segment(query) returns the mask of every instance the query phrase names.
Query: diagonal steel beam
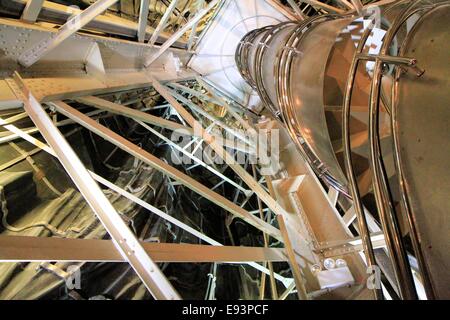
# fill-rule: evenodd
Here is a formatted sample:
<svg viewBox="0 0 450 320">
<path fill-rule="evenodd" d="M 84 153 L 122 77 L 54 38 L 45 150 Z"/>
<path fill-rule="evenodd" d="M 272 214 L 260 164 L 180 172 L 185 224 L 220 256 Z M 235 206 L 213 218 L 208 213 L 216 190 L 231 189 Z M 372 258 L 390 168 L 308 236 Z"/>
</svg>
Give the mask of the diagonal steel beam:
<svg viewBox="0 0 450 320">
<path fill-rule="evenodd" d="M 119 115 L 127 116 L 140 121 L 166 129 L 173 130 L 185 131 L 192 135 L 194 134 L 193 129 L 172 121 L 164 119 L 160 117 L 155 116 L 142 111 L 130 108 L 107 100 L 92 96 L 83 97 L 75 98 L 75 100 L 81 103 L 113 113 Z"/>
<path fill-rule="evenodd" d="M 361 1 L 362 0 L 350 0 L 353 5 L 353 6 L 359 15 L 362 15 L 363 13 L 363 5 Z"/>
<path fill-rule="evenodd" d="M 190 51 L 191 51 L 196 37 L 198 25 L 200 21 L 197 21 L 193 26 L 189 38 L 187 46 L 187 50 Z M 198 11 L 203 7 L 205 0 L 198 0 L 196 8 Z"/>
<path fill-rule="evenodd" d="M 96 17 L 105 11 L 109 7 L 119 0 L 98 0 L 93 4 L 79 14 L 72 17 L 63 25 L 59 28 L 57 33 L 53 34 L 49 37 L 40 42 L 23 53 L 18 60 L 21 65 L 28 67 L 32 65 L 38 61 L 49 52 L 61 44 L 62 42 L 82 28 Z"/>
<path fill-rule="evenodd" d="M 179 30 L 172 35 L 159 49 L 156 53 L 153 54 L 145 61 L 144 66 L 147 68 L 163 54 L 168 49 L 179 39 L 183 36 L 186 31 L 193 27 L 195 23 L 199 21 L 222 0 L 212 0 L 208 6 L 201 10 L 191 19 Z"/>
<path fill-rule="evenodd" d="M 174 91 L 166 87 L 165 88 L 166 91 L 177 100 L 181 102 L 187 106 L 192 110 L 206 118 L 215 123 L 229 133 L 239 139 L 243 142 L 250 145 L 250 140 L 246 137 L 244 133 L 239 130 L 234 129 L 219 119 L 215 116 L 207 112 L 207 111 L 193 103 L 188 99 Z"/>
<path fill-rule="evenodd" d="M 282 239 L 278 229 L 254 216 L 247 211 L 220 195 L 212 191 L 207 187 L 200 183 L 156 157 L 107 128 L 99 124 L 92 119 L 66 104 L 62 102 L 51 103 L 56 109 L 59 112 L 71 119 L 125 151 L 154 168 L 162 172 L 171 178 L 176 180 L 197 193 L 250 224 L 256 228 L 281 241 Z"/>
<path fill-rule="evenodd" d="M 293 0 L 287 0 L 288 3 L 294 11 L 300 20 L 305 20 L 307 17 L 300 8 L 298 4 Z"/>
<path fill-rule="evenodd" d="M 196 237 L 209 244 L 215 246 L 222 246 L 222 244 L 207 236 L 166 213 L 144 201 L 132 194 L 124 190 L 93 172 L 89 171 L 92 177 L 98 182 L 131 201 L 139 205 L 165 220 L 173 224 Z M 4 125 L 5 128 L 21 137 L 25 140 L 38 147 L 39 150 L 43 150 L 56 157 L 54 151 L 44 143 L 12 125 L 6 123 L 6 121 L 0 118 L 0 125 Z M 250 266 L 263 273 L 267 274 L 271 274 L 272 272 L 263 266 L 255 262 L 245 262 Z M 274 277 L 288 287 L 292 281 L 291 279 L 283 277 L 280 274 L 274 273 Z"/>
<path fill-rule="evenodd" d="M 184 125 L 152 115 L 142 111 L 131 108 L 96 97 L 92 96 L 76 98 L 74 100 L 84 104 L 119 115 L 129 117 L 135 120 L 140 121 L 163 128 L 174 131 L 176 131 L 180 134 L 186 134 L 195 137 L 195 133 L 193 129 Z M 228 148 L 247 153 L 252 152 L 253 148 L 238 141 L 224 139 L 224 145 Z"/>
<path fill-rule="evenodd" d="M 206 169 L 230 184 L 241 191 L 245 194 L 249 194 L 250 191 L 242 187 L 220 172 L 207 164 L 199 158 L 195 156 L 195 152 L 191 153 L 169 139 L 141 121 L 137 121 L 140 125 L 150 132 L 155 135 L 160 139 L 167 143 L 168 145 L 182 153 L 189 158 Z"/>
<path fill-rule="evenodd" d="M 168 8 L 166 9 L 164 14 L 158 24 L 158 25 L 149 41 L 149 46 L 153 46 L 158 38 L 159 34 L 163 31 L 167 23 L 167 22 L 175 9 L 177 5 L 179 0 L 172 0 Z"/>
<path fill-rule="evenodd" d="M 250 189 L 254 191 L 261 200 L 277 215 L 285 213 L 284 208 L 279 205 L 264 189 L 244 168 L 235 161 L 234 157 L 229 154 L 216 140 L 212 135 L 207 132 L 202 126 L 171 94 L 164 86 L 155 79 L 154 79 L 153 83 L 155 90 L 159 92 L 176 110 L 188 123 L 190 125 L 199 131 L 205 141 L 233 170 L 247 185 Z"/>
<path fill-rule="evenodd" d="M 98 185 L 93 179 L 76 154 L 42 107 L 29 90 L 17 72 L 14 74 L 14 79 L 8 82 L 13 91 L 23 102 L 25 110 L 49 145 L 87 202 L 104 226 L 110 235 L 116 248 L 120 253 L 124 259 L 128 261 L 148 289 L 156 299 L 170 299 L 168 300 L 180 299 L 180 297 L 159 268 L 148 255 L 135 236 L 128 227 L 114 208 Z"/>
<path fill-rule="evenodd" d="M 311 5 L 311 6 L 323 9 L 328 12 L 331 12 L 341 14 L 345 13 L 345 11 L 343 10 L 319 1 L 317 0 L 300 0 L 300 1 Z"/>
</svg>

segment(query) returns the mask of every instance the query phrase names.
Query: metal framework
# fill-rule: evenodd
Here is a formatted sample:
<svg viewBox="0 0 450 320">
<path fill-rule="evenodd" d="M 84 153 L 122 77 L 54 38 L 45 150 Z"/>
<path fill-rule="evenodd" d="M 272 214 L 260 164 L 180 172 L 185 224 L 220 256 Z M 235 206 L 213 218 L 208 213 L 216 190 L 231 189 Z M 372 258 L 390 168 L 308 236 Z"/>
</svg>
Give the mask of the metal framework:
<svg viewBox="0 0 450 320">
<path fill-rule="evenodd" d="M 60 161 L 90 206 L 111 236 L 116 247 L 121 254 L 130 264 L 156 299 L 167 299 L 171 300 L 180 298 L 178 294 L 153 261 L 145 251 L 135 236 L 129 229 L 101 190 L 92 178 L 80 160 L 41 106 L 23 82 L 17 72 L 14 79 L 15 83 L 9 82 L 11 88 L 23 102 L 24 108 L 52 149 L 54 154 Z"/>
<path fill-rule="evenodd" d="M 103 31 L 114 24 L 100 15 L 119 0 L 99 0 L 58 27 L 57 33 L 45 27 L 0 19 L 0 25 L 10 37 L 8 44 L 22 33 L 31 34 L 33 39 L 13 59 L 22 65 L 21 77 L 17 72 L 0 80 L 0 109 L 18 109 L 12 117 L 0 120 L 0 125 L 10 133 L 0 132 L 0 144 L 21 138 L 38 147 L 0 165 L 2 171 L 43 150 L 57 158 L 107 231 L 112 240 L 98 240 L 0 236 L 0 262 L 59 262 L 128 262 L 155 299 L 182 299 L 156 263 L 167 262 L 182 263 L 229 263 L 249 266 L 261 272 L 260 298 L 265 299 L 266 276 L 269 276 L 272 298 L 284 300 L 296 290 L 297 299 L 306 300 L 335 290 L 321 290 L 312 267 L 331 257 L 344 257 L 356 278 L 366 279 L 366 266 L 377 265 L 375 249 L 389 249 L 401 298 L 417 298 L 406 251 L 402 243 L 386 180 L 380 148 L 380 135 L 378 130 L 379 98 L 383 64 L 394 64 L 418 70 L 415 59 L 389 56 L 388 47 L 405 17 L 391 28 L 380 54 L 375 55 L 363 54 L 363 49 L 372 27 L 365 29 L 352 62 L 344 99 L 343 152 L 353 205 L 342 218 L 337 209 L 345 190 L 325 189 L 316 174 L 314 165 L 299 154 L 289 141 L 287 130 L 274 121 L 266 119 L 253 123 L 254 114 L 242 110 L 242 102 L 216 87 L 208 77 L 186 67 L 195 55 L 198 42 L 215 22 L 213 18 L 198 37 L 197 30 L 201 21 L 214 10 L 217 15 L 229 0 L 200 1 L 193 16 L 171 36 L 164 32 L 170 17 L 179 5 L 179 0 L 172 0 L 150 36 L 148 26 L 149 0 L 142 0 L 137 23 L 124 25 L 133 41 L 78 33 L 93 24 Z M 181 184 L 230 214 L 230 219 L 239 218 L 263 233 L 264 247 L 240 247 L 226 246 L 86 168 L 58 129 L 69 124 L 75 124 L 88 130 L 145 164 L 169 177 L 171 182 Z M 352 149 L 349 125 L 353 82 L 359 61 L 374 61 L 375 65 L 370 104 L 370 163 L 374 176 L 373 186 L 383 225 L 384 234 L 363 206 L 352 162 Z M 99 184 L 208 244 L 202 245 L 147 243 L 138 240 L 100 188 Z M 125 117 L 135 122 L 173 150 L 178 151 L 213 174 L 220 182 L 210 189 L 96 120 L 115 115 Z M 247 165 L 238 164 L 232 152 L 253 155 L 258 152 L 254 139 L 259 129 L 280 129 L 282 137 L 281 161 L 284 166 L 271 176 L 263 176 L 259 170 L 262 165 L 252 165 L 252 175 Z M 125 101 L 104 99 L 103 94 L 122 94 L 127 91 L 153 88 L 165 101 L 166 114 L 175 114 L 180 122 L 149 114 L 149 110 L 130 107 Z M 322 13 L 363 15 L 365 9 L 360 0 L 339 0 L 340 7 L 313 0 L 287 0 L 295 15 L 285 7 L 279 13 L 289 19 L 308 20 L 300 3 L 310 5 Z M 20 18 L 28 23 L 35 23 L 38 17 L 45 17 L 51 5 L 39 0 L 27 1 Z M 195 151 L 209 146 L 239 178 L 233 180 L 223 170 L 197 157 Z M 38 65 L 47 66 L 46 56 L 60 52 L 72 47 L 76 53 L 61 61 L 68 69 L 42 71 Z M 191 139 L 192 152 L 170 140 L 159 129 L 179 132 Z M 204 108 L 203 102 L 223 107 L 234 121 L 232 125 Z M 433 296 L 423 256 L 418 255 L 418 260 L 429 298 Z M 274 271 L 273 262 L 289 263 L 292 279 Z M 220 145 L 212 133 L 213 128 L 232 135 L 238 142 L 225 139 Z M 216 191 L 224 184 L 230 185 L 235 195 L 233 202 Z M 28 116 L 36 127 L 19 128 L 14 124 Z M 86 113 L 70 105 L 74 101 L 97 109 Z M 244 208 L 253 196 L 259 207 L 253 212 Z M 352 237 L 348 226 L 355 226 L 361 237 Z M 282 6 L 275 1 L 264 0 L 273 10 Z M 416 249 L 421 246 L 415 233 L 412 241 Z M 195 81 L 204 91 L 191 87 L 188 81 Z M 278 294 L 276 281 L 280 282 L 286 289 Z M 346 283 L 336 288 L 357 291 Z M 374 290 L 375 298 L 382 299 L 382 291 Z M 39 132 L 48 145 L 33 136 Z M 273 242 L 283 245 L 283 249 L 270 247 Z M 182 38 L 191 29 L 188 41 Z M 58 114 L 67 118 L 58 122 Z M 342 298 L 348 293 L 335 293 Z M 264 150 L 271 147 L 262 143 Z M 61 9 L 51 7 L 61 14 Z"/>
</svg>

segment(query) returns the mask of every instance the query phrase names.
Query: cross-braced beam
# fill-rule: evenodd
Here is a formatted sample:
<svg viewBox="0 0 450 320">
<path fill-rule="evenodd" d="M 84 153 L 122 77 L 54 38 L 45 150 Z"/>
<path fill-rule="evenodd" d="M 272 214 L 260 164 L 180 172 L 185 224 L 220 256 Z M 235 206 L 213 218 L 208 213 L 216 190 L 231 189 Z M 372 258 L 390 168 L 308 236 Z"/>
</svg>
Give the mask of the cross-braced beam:
<svg viewBox="0 0 450 320">
<path fill-rule="evenodd" d="M 262 201 L 276 214 L 280 214 L 286 211 L 281 207 L 260 185 L 247 171 L 242 168 L 228 152 L 224 150 L 222 146 L 218 144 L 215 138 L 205 130 L 199 122 L 174 98 L 166 87 L 165 87 L 155 79 L 153 83 L 154 87 L 177 111 L 191 126 L 198 129 L 206 143 L 220 156 L 247 185 L 251 189 L 255 192 Z"/>
<path fill-rule="evenodd" d="M 17 72 L 15 73 L 13 81 L 8 81 L 11 88 L 15 93 L 23 102 L 25 110 L 49 145 L 53 153 L 61 163 L 87 202 L 104 226 L 110 235 L 117 249 L 120 253 L 130 264 L 152 294 L 157 299 L 170 299 L 168 300 L 180 299 L 180 297 L 159 268 L 148 255 L 135 236 L 125 223 L 97 184 L 93 179 L 76 154 L 42 107 L 29 90 Z"/>
<path fill-rule="evenodd" d="M 145 61 L 144 66 L 147 68 L 163 54 L 168 49 L 179 39 L 184 35 L 186 31 L 193 27 L 195 23 L 199 21 L 222 0 L 212 0 L 208 6 L 201 10 L 191 19 L 179 30 L 170 37 L 160 48 L 157 52 L 153 54 Z"/>
<path fill-rule="evenodd" d="M 62 102 L 58 102 L 53 104 L 58 111 L 91 131 L 102 137 L 123 150 L 159 171 L 176 180 L 197 193 L 257 228 L 278 240 L 283 241 L 278 230 L 269 224 L 261 220 L 222 196 L 212 191 L 205 186 L 146 151 L 107 128 L 99 124 L 95 121 L 68 105 Z"/>
<path fill-rule="evenodd" d="M 163 31 L 168 21 L 176 7 L 179 1 L 180 0 L 172 0 L 168 8 L 166 9 L 164 14 L 158 24 L 158 25 L 149 41 L 149 46 L 153 46 L 158 38 L 159 34 Z"/>
<path fill-rule="evenodd" d="M 105 11 L 109 7 L 119 0 L 98 0 L 93 4 L 79 14 L 72 17 L 63 25 L 59 28 L 57 33 L 53 34 L 48 38 L 40 42 L 22 54 L 19 59 L 19 63 L 26 67 L 31 66 L 52 50 L 61 44 L 65 40 L 82 28 L 96 17 Z"/>
<path fill-rule="evenodd" d="M 90 171 L 89 172 L 94 180 L 131 201 L 155 214 L 161 218 L 173 224 L 201 240 L 213 246 L 223 246 L 221 243 L 196 230 L 168 214 L 153 206 L 109 181 Z M 36 146 L 41 150 L 43 150 L 56 157 L 54 151 L 44 143 L 19 129 L 13 125 L 9 124 L 4 120 L 0 118 L 0 125 L 4 126 L 7 130 L 13 132 L 25 140 Z M 283 283 L 287 288 L 293 280 L 284 277 L 277 273 L 274 273 L 263 266 L 255 262 L 243 262 L 265 274 L 273 274 L 274 278 Z"/>
</svg>

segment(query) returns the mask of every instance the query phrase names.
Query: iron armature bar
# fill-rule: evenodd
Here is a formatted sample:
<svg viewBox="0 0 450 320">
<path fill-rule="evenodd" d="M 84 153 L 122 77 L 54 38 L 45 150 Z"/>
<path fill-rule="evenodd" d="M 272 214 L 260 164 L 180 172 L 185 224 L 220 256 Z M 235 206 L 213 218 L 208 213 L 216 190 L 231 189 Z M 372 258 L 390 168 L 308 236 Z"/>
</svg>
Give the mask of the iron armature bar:
<svg viewBox="0 0 450 320">
<path fill-rule="evenodd" d="M 107 100 L 92 96 L 84 96 L 86 97 L 75 98 L 75 101 L 115 114 L 124 116 L 166 129 L 176 131 L 180 134 L 186 134 L 195 137 L 195 131 L 191 128 L 169 120 L 149 114 L 145 112 L 124 106 Z M 225 139 L 223 141 L 225 147 L 247 153 L 252 151 L 250 146 L 245 145 L 238 141 L 232 141 Z"/>
<path fill-rule="evenodd" d="M 185 104 L 192 110 L 198 113 L 211 121 L 215 123 L 222 128 L 227 132 L 234 136 L 250 147 L 251 143 L 248 137 L 246 137 L 243 133 L 238 130 L 234 129 L 230 127 L 222 121 L 209 113 L 200 107 L 196 105 L 186 98 L 172 90 L 165 88 L 166 91 L 177 100 Z"/>
<path fill-rule="evenodd" d="M 42 8 L 42 6 L 45 0 L 28 0 L 24 9 L 21 16 L 21 19 L 31 23 L 37 22 L 36 21 Z"/>
<path fill-rule="evenodd" d="M 296 14 L 298 16 L 299 20 L 305 20 L 307 17 L 300 8 L 298 4 L 293 0 L 287 0 L 288 4 L 289 4 Z"/>
<path fill-rule="evenodd" d="M 369 267 L 376 266 L 376 261 L 369 230 L 356 178 L 354 169 L 351 149 L 350 128 L 350 115 L 352 91 L 354 85 L 358 63 L 357 55 L 361 53 L 364 48 L 365 43 L 372 30 L 372 26 L 368 26 L 365 31 L 360 40 L 351 64 L 344 97 L 343 118 L 343 137 L 342 139 L 344 143 L 343 153 L 345 166 L 347 174 L 348 182 L 356 214 L 364 252 L 367 264 Z M 374 288 L 374 294 L 376 299 L 383 300 L 383 295 L 381 289 Z"/>
<path fill-rule="evenodd" d="M 139 110 L 134 109 L 103 99 L 93 96 L 86 96 L 84 97 L 75 98 L 75 100 L 86 105 L 90 106 L 109 112 L 119 115 L 130 117 L 147 123 L 153 125 L 166 129 L 173 130 L 188 131 L 189 133 L 193 133 L 191 128 L 182 125 L 178 123 L 155 116 Z"/>
<path fill-rule="evenodd" d="M 25 67 L 29 67 L 38 61 L 50 51 L 55 48 L 72 35 L 82 28 L 96 17 L 105 11 L 105 10 L 118 1 L 119 0 L 98 0 L 90 6 L 77 15 L 74 16 L 58 29 L 58 32 L 45 39 L 23 53 L 19 58 L 19 63 Z"/>
<path fill-rule="evenodd" d="M 141 199 L 126 191 L 98 175 L 90 171 L 88 171 L 96 181 L 131 201 L 139 205 L 167 221 L 173 224 L 211 245 L 216 246 L 223 246 L 223 245 L 209 237 L 176 219 L 166 213 L 142 200 Z M 55 157 L 57 157 L 53 150 L 44 143 L 37 139 L 33 138 L 33 137 L 12 125 L 4 124 L 5 128 L 17 134 L 25 140 L 38 147 L 39 150 L 43 150 Z M 250 266 L 263 273 L 267 274 L 271 274 L 271 271 L 255 262 L 245 262 Z M 274 278 L 283 283 L 287 288 L 291 282 L 291 280 L 276 273 L 274 273 Z M 0 118 L 0 124 L 3 125 L 4 120 Z"/>
<path fill-rule="evenodd" d="M 128 262 L 117 250 L 112 240 L 79 239 L 73 238 L 41 237 L 15 236 L 0 236 L 0 262 L 46 262 L 50 261 L 61 262 Z M 153 260 L 158 263 L 166 262 L 181 263 L 244 263 L 256 261 L 266 261 L 281 262 L 285 261 L 283 250 L 278 248 L 221 246 L 169 243 L 153 243 L 141 242 L 142 246 Z"/>
<path fill-rule="evenodd" d="M 191 234 L 201 240 L 213 246 L 222 246 L 224 245 L 215 240 L 198 231 L 184 223 L 155 207 L 146 202 L 130 193 L 124 190 L 107 180 L 91 172 L 91 175 L 100 183 L 131 201 L 139 205 L 160 217 L 165 220 L 173 224 Z M 260 271 L 265 274 L 272 274 L 272 271 L 262 266 L 255 262 L 247 262 L 248 265 Z M 281 276 L 280 274 L 274 273 L 274 278 L 280 281 L 286 286 L 290 280 Z"/>
<path fill-rule="evenodd" d="M 155 30 L 155 31 L 149 41 L 149 46 L 153 46 L 158 38 L 160 33 L 163 31 L 167 23 L 167 22 L 175 9 L 177 5 L 179 0 L 172 0 L 170 4 L 165 11 Z"/>
<path fill-rule="evenodd" d="M 16 71 L 13 81 L 9 81 L 9 84 L 15 93 L 23 102 L 25 110 L 50 146 L 61 163 L 87 202 L 104 226 L 110 235 L 117 249 L 121 254 L 131 265 L 155 299 L 160 299 L 177 300 L 181 298 L 159 268 L 148 255 L 135 236 L 125 223 L 97 184 L 93 179 L 76 154 L 58 129 L 53 123 L 45 111 L 26 86 L 18 73 Z"/>
<path fill-rule="evenodd" d="M 225 182 L 227 182 L 244 193 L 249 195 L 250 191 L 242 187 L 220 172 L 207 164 L 192 153 L 189 152 L 172 141 L 152 128 L 141 121 L 137 121 L 140 125 L 166 143 L 173 148 L 184 154 L 184 155 L 188 157 L 196 163 L 200 165 L 220 178 Z"/>
<path fill-rule="evenodd" d="M 187 50 L 190 51 L 191 51 L 196 37 L 197 31 L 198 26 L 200 21 L 197 21 L 192 27 L 191 33 L 190 33 L 187 46 Z M 196 10 L 198 11 L 202 10 L 201 9 L 204 5 L 205 0 L 198 0 L 196 7 Z"/>
<path fill-rule="evenodd" d="M 363 15 L 363 5 L 361 1 L 362 0 L 350 0 L 354 8 L 360 16 Z"/>
<path fill-rule="evenodd" d="M 141 0 L 140 7 L 138 25 L 137 38 L 138 36 L 138 42 L 144 42 L 145 40 L 146 30 L 148 22 L 149 6 L 149 0 Z"/>
<path fill-rule="evenodd" d="M 4 143 L 6 143 L 15 140 L 21 136 L 16 133 L 10 133 L 6 135 L 3 134 L 9 132 L 0 132 L 0 145 Z M 60 127 L 72 124 L 74 123 L 72 120 L 68 119 L 54 123 L 58 127 Z M 28 134 L 32 134 L 40 131 L 35 127 L 30 127 L 32 128 L 27 128 L 23 130 L 24 132 Z M 95 111 L 87 113 L 88 116 L 93 116 L 99 113 L 98 111 Z M 95 119 L 104 118 L 108 116 L 106 116 L 100 116 Z M 3 123 L 2 126 L 4 125 Z"/>
<path fill-rule="evenodd" d="M 286 212 L 261 186 L 251 175 L 236 162 L 233 156 L 232 156 L 218 144 L 214 137 L 208 133 L 206 131 L 202 126 L 170 93 L 166 88 L 155 79 L 153 82 L 154 89 L 162 95 L 176 110 L 191 126 L 198 129 L 205 141 L 229 166 L 247 185 L 251 190 L 255 192 L 260 199 L 276 214 L 278 215 Z"/>
<path fill-rule="evenodd" d="M 165 174 L 175 180 L 236 216 L 242 219 L 256 228 L 267 233 L 271 236 L 278 240 L 283 241 L 280 233 L 278 229 L 254 216 L 247 211 L 238 206 L 224 197 L 210 190 L 210 189 L 156 157 L 134 144 L 88 117 L 77 110 L 62 102 L 51 103 L 57 111 L 69 118 L 130 154 L 157 170 Z"/>
<path fill-rule="evenodd" d="M 320 8 L 325 10 L 325 11 L 334 13 L 343 14 L 346 12 L 343 10 L 327 4 L 316 0 L 300 0 L 300 1 L 308 4 L 314 7 Z"/>
<path fill-rule="evenodd" d="M 172 35 L 159 49 L 156 53 L 153 54 L 145 61 L 144 66 L 147 68 L 155 61 L 180 38 L 183 36 L 186 31 L 192 27 L 195 23 L 199 21 L 222 0 L 212 0 L 208 5 L 208 6 L 201 10 L 191 19 L 179 30 Z"/>
</svg>

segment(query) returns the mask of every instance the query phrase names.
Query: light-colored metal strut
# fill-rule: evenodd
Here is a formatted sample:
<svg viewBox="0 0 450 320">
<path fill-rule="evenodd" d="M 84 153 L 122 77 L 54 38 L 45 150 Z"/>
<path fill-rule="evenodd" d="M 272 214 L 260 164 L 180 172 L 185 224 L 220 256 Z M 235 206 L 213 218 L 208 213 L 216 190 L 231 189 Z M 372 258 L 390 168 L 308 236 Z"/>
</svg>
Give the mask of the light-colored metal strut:
<svg viewBox="0 0 450 320">
<path fill-rule="evenodd" d="M 104 194 L 98 185 L 93 179 L 76 154 L 65 139 L 61 133 L 53 123 L 45 111 L 26 86 L 18 73 L 15 73 L 13 81 L 8 81 L 11 88 L 15 93 L 23 102 L 25 110 L 28 114 L 50 146 L 54 154 L 59 160 L 87 202 L 104 226 L 110 235 L 117 249 L 121 254 L 131 265 L 155 299 L 167 299 L 169 300 L 180 299 L 180 297 L 156 264 L 152 260 Z"/>
</svg>

